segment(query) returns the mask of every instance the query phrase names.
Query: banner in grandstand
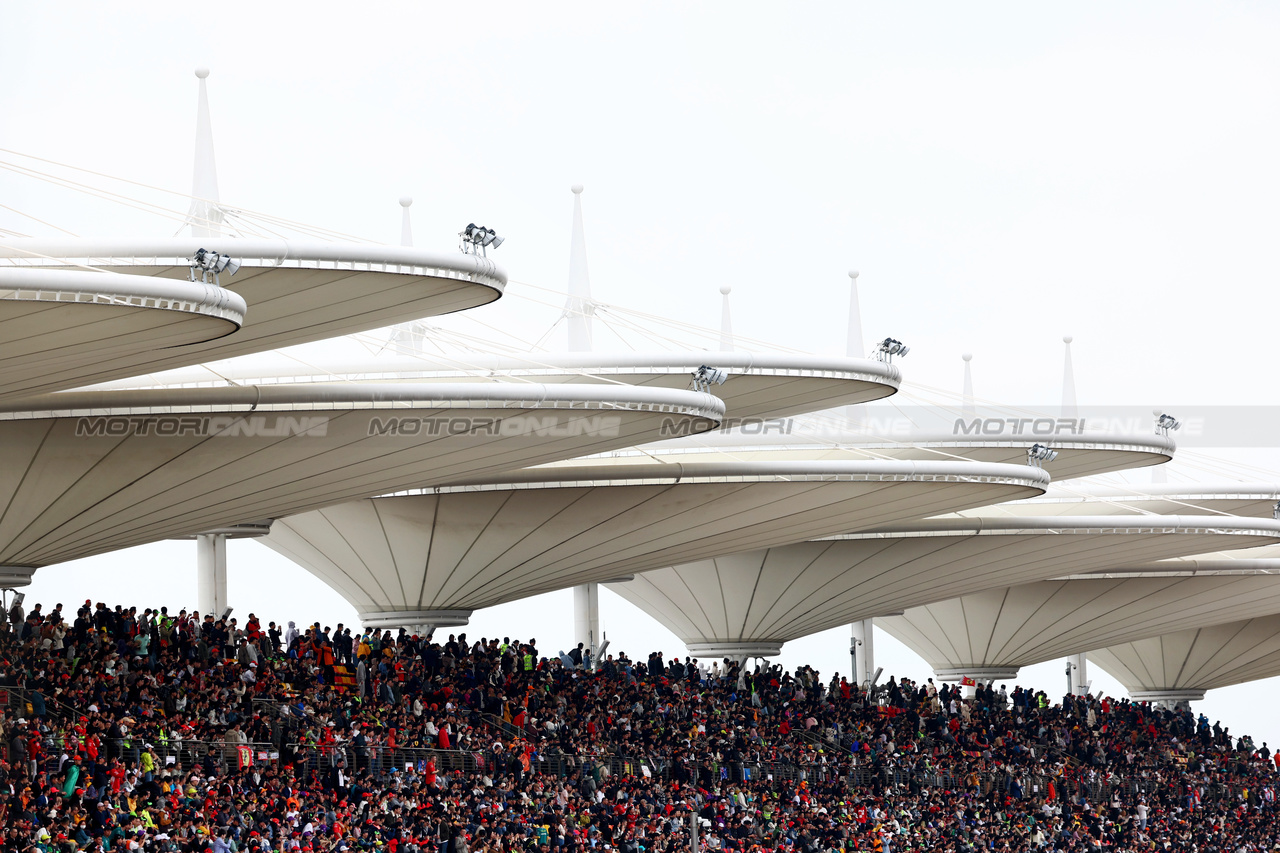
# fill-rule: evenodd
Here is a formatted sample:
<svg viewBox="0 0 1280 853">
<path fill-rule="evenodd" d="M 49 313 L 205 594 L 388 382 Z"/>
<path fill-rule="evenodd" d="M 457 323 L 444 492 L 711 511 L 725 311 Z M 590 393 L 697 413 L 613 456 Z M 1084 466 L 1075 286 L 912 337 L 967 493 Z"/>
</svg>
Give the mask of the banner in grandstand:
<svg viewBox="0 0 1280 853">
<path fill-rule="evenodd" d="M 239 770 L 252 766 L 254 761 L 253 750 L 250 746 L 241 745 L 236 747 L 238 766 Z"/>
<path fill-rule="evenodd" d="M 976 682 L 973 678 L 968 676 L 964 676 L 959 683 L 963 686 L 976 686 Z"/>
<path fill-rule="evenodd" d="M 356 688 L 356 683 L 355 676 L 347 666 L 343 665 L 335 665 L 333 668 L 335 689 L 342 691 Z"/>
</svg>

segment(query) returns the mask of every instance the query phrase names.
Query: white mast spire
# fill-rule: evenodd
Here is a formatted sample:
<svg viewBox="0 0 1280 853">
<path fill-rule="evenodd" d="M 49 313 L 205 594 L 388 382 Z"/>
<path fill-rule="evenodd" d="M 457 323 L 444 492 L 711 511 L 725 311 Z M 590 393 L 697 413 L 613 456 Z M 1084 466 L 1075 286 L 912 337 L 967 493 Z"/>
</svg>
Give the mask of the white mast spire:
<svg viewBox="0 0 1280 853">
<path fill-rule="evenodd" d="M 1067 335 L 1062 338 L 1065 347 L 1061 415 L 1066 418 L 1074 418 L 1078 417 L 1077 401 L 1071 347 L 1073 336 Z"/>
<path fill-rule="evenodd" d="M 874 640 L 874 619 L 869 618 L 851 623 L 850 651 L 852 656 L 850 679 L 854 684 L 869 685 L 875 665 Z M 850 295 L 846 345 L 846 356 L 864 358 L 868 355 L 863 340 L 858 287 L 859 271 L 851 270 L 848 274 L 850 281 Z M 844 408 L 847 423 L 852 428 L 860 427 L 858 406 L 851 405 Z"/>
<path fill-rule="evenodd" d="M 195 74 L 199 80 L 198 106 L 192 191 L 193 198 L 188 215 L 192 237 L 218 236 L 222 234 L 223 213 L 219 205 L 219 193 L 206 81 L 210 73 L 208 68 L 196 68 Z"/>
<path fill-rule="evenodd" d="M 965 353 L 961 355 L 964 362 L 964 369 L 962 403 L 962 413 L 967 417 L 973 417 L 976 411 L 975 406 L 971 366 L 971 361 L 973 357 L 971 353 Z"/>
<path fill-rule="evenodd" d="M 851 281 L 851 286 L 846 348 L 846 355 L 852 357 L 866 357 L 867 353 L 864 347 L 857 280 L 859 275 L 859 271 L 849 271 L 848 275 Z"/>
<path fill-rule="evenodd" d="M 581 203 L 582 184 L 576 184 L 571 187 L 574 198 L 574 207 L 568 292 L 564 314 L 567 318 L 568 330 L 568 347 L 571 352 L 590 352 L 592 348 L 591 316 L 595 308 L 591 298 Z M 575 638 L 589 654 L 593 667 L 602 644 L 602 635 L 599 608 L 599 588 L 597 583 L 586 583 L 574 587 L 574 620 Z"/>
<path fill-rule="evenodd" d="M 405 195 L 398 200 L 402 210 L 401 245 L 407 247 L 413 247 L 413 240 L 410 213 L 409 209 L 413 203 L 412 197 Z"/>
<path fill-rule="evenodd" d="M 722 296 L 722 309 L 720 339 L 720 351 L 725 352 L 732 352 L 734 346 L 729 295 L 733 292 L 731 286 L 725 285 L 718 289 Z"/>
<path fill-rule="evenodd" d="M 582 184 L 575 184 L 570 188 L 574 195 L 574 208 L 568 290 L 565 312 L 568 322 L 568 349 L 572 352 L 588 352 L 592 350 L 592 334 L 591 317 L 595 308 L 591 298 L 581 203 Z"/>
</svg>

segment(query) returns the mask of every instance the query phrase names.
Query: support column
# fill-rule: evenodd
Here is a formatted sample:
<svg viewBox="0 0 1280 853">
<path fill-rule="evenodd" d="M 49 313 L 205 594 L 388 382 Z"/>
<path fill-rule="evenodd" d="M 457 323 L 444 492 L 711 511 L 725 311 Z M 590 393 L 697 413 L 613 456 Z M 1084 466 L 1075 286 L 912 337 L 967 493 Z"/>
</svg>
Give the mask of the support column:
<svg viewBox="0 0 1280 853">
<path fill-rule="evenodd" d="M 584 643 L 584 649 L 589 651 L 594 666 L 597 651 L 601 637 L 598 600 L 599 586 L 596 582 L 574 586 L 574 643 Z"/>
<path fill-rule="evenodd" d="M 202 615 L 211 614 L 217 617 L 227 608 L 226 535 L 221 533 L 210 533 L 197 535 L 197 557 L 198 585 L 197 606 Z"/>
<path fill-rule="evenodd" d="M 857 684 L 862 685 L 866 684 L 874 674 L 875 670 L 874 635 L 874 619 L 866 619 L 851 623 L 851 652 L 853 656 L 854 672 L 854 679 Z"/>
<path fill-rule="evenodd" d="M 1068 661 L 1072 668 L 1071 673 L 1071 695 L 1081 696 L 1087 694 L 1089 687 L 1086 653 L 1069 656 Z"/>
</svg>

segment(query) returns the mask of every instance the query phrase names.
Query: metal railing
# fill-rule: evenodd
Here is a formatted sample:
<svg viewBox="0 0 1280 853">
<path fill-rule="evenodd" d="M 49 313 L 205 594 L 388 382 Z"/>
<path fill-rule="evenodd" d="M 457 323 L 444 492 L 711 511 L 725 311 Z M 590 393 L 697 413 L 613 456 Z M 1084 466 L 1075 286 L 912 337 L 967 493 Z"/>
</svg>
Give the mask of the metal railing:
<svg viewBox="0 0 1280 853">
<path fill-rule="evenodd" d="M 280 752 L 269 742 L 252 742 L 181 739 L 150 743 L 139 737 L 105 739 L 104 746 L 108 758 L 119 758 L 127 764 L 141 765 L 141 753 L 149 748 L 156 755 L 156 772 L 163 772 L 166 768 L 184 771 L 205 766 L 210 762 L 222 773 L 242 766 L 240 748 L 248 748 L 248 764 L 278 764 Z"/>
<path fill-rule="evenodd" d="M 46 696 L 40 691 L 29 688 L 12 686 L 10 687 L 0 687 L 0 691 L 6 700 L 5 705 L 19 717 L 39 717 L 57 719 L 67 719 L 79 716 L 81 712 L 55 698 Z"/>
</svg>

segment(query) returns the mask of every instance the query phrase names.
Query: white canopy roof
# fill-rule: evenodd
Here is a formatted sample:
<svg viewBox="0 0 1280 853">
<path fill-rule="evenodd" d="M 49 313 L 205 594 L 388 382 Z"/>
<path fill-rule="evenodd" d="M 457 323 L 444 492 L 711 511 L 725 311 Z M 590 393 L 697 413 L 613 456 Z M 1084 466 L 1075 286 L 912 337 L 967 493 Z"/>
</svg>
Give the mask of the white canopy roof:
<svg viewBox="0 0 1280 853">
<path fill-rule="evenodd" d="M 1280 614 L 1197 628 L 1189 628 L 1091 651 L 1087 657 L 1117 678 L 1133 698 L 1166 699 L 1198 699 L 1207 690 L 1280 675 Z"/>
<path fill-rule="evenodd" d="M 225 525 L 297 512 L 389 490 L 445 482 L 633 443 L 673 424 L 712 428 L 723 414 L 722 401 L 700 392 L 614 386 L 406 385 L 290 386 L 114 392 L 66 392 L 0 406 L 0 440 L 5 448 L 5 464 L 0 467 L 0 566 L 35 567 Z"/>
<path fill-rule="evenodd" d="M 1067 489 L 1052 489 L 1042 497 L 968 513 L 1029 516 L 1034 515 L 1092 515 L 1115 514 L 1127 515 L 1156 514 L 1219 513 L 1252 518 L 1273 518 L 1277 502 L 1280 498 L 1280 483 L 1236 483 L 1196 484 L 1159 484 L 1106 488 L 1092 486 Z"/>
<path fill-rule="evenodd" d="M 390 496 L 350 503 L 278 520 L 265 543 L 318 575 L 353 603 L 368 626 L 464 624 L 471 610 L 583 582 L 607 580 L 681 559 L 708 557 L 725 552 L 886 523 L 1041 491 L 1049 481 L 1043 471 L 1028 467 L 959 462 L 689 463 L 537 469 L 417 495 Z"/>
<path fill-rule="evenodd" d="M 238 294 L 210 284 L 86 270 L 0 268 L 0 373 L 11 383 L 55 369 L 74 369 L 116 356 L 212 341 L 236 332 L 245 320 L 246 304 Z"/>
<path fill-rule="evenodd" d="M 877 620 L 877 624 L 917 652 L 943 676 L 1009 674 L 1021 666 L 1163 634 L 1170 631 L 1202 627 L 1280 612 L 1280 577 L 1252 575 L 1192 577 L 1116 577 L 1092 579 L 1052 580 L 988 590 L 908 610 L 902 615 Z M 1249 521 L 1258 527 L 1257 538 L 1280 536 L 1280 524 L 1274 521 Z"/>
<path fill-rule="evenodd" d="M 124 323 L 119 312 L 95 298 L 99 311 L 89 311 L 90 305 L 57 301 L 57 309 L 38 314 L 47 342 L 70 346 L 77 335 L 92 346 L 95 357 L 8 361 L 25 353 L 10 346 L 0 346 L 0 400 L 81 386 L 136 374 L 247 354 L 484 305 L 502 296 L 506 275 L 488 259 L 465 254 L 438 254 L 402 247 L 214 237 L 138 241 L 10 240 L 0 250 L 0 267 L 26 275 L 88 267 L 161 280 L 152 285 L 157 297 L 190 291 L 189 260 L 200 247 L 232 256 L 243 265 L 233 277 L 224 273 L 219 278 L 234 304 L 242 298 L 247 307 L 240 330 L 221 328 L 222 337 L 204 332 L 189 334 L 184 346 L 155 350 L 167 316 L 158 312 Z M 0 330 L 30 312 L 29 301 L 0 298 Z M 192 326 L 191 312 L 170 311 L 167 322 Z M 115 278 L 100 275 L 106 296 L 119 288 Z"/>
<path fill-rule="evenodd" d="M 717 449 L 743 459 L 799 458 L 798 453 L 813 459 L 963 459 L 1010 464 L 1026 464 L 1028 450 L 1034 443 L 1046 444 L 1059 453 L 1056 459 L 1043 465 L 1057 481 L 1169 462 L 1177 446 L 1164 435 L 1091 433 L 1055 436 L 1051 441 L 1031 436 L 1020 439 L 1007 436 L 916 434 L 892 438 L 876 436 L 850 430 L 829 429 L 798 422 L 788 432 L 772 429 L 767 425 L 729 430 L 611 453 L 611 456 L 694 453 Z"/>
<path fill-rule="evenodd" d="M 821 540 L 734 553 L 647 572 L 626 583 L 611 584 L 612 589 L 647 612 L 704 654 L 718 654 L 751 646 L 753 654 L 776 654 L 783 642 L 843 624 L 994 587 L 1171 556 L 1214 550 L 1227 540 L 1241 547 L 1280 540 L 1280 523 L 1198 517 L 1114 518 L 1110 516 L 1020 519 L 936 519 Z M 963 630 L 966 623 L 948 623 L 946 630 Z M 968 629 L 983 631 L 980 619 Z"/>
<path fill-rule="evenodd" d="M 665 353 L 532 353 L 524 355 L 461 354 L 455 357 L 432 355 L 380 357 L 356 363 L 347 360 L 331 364 L 317 359 L 309 368 L 299 365 L 274 377 L 250 361 L 218 364 L 216 372 L 197 366 L 121 380 L 103 387 L 190 387 L 224 385 L 226 380 L 255 384 L 408 381 L 450 382 L 587 383 L 674 388 L 690 388 L 692 374 L 705 364 L 727 371 L 729 379 L 712 390 L 725 402 L 730 424 L 742 419 L 777 418 L 837 405 L 865 403 L 895 394 L 902 380 L 897 366 L 869 359 L 766 353 L 693 351 Z"/>
</svg>

